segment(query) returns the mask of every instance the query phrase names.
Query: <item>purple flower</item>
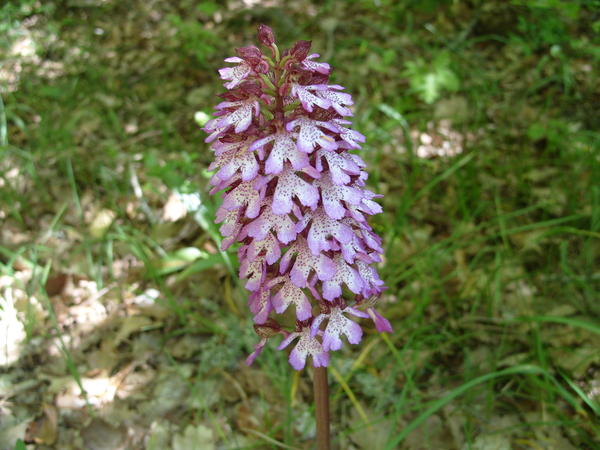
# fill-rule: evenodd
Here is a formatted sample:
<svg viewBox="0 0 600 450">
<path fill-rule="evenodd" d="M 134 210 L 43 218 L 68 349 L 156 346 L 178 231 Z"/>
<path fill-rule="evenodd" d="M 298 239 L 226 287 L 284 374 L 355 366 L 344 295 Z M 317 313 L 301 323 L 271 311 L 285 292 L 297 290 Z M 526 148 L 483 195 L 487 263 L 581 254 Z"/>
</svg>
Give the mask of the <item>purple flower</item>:
<svg viewBox="0 0 600 450">
<path fill-rule="evenodd" d="M 311 119 L 306 116 L 302 116 L 294 120 L 290 121 L 286 124 L 286 130 L 291 131 L 298 126 L 299 128 L 297 139 L 297 148 L 306 153 L 311 153 L 315 148 L 319 146 L 323 149 L 331 150 L 335 150 L 337 146 L 333 137 L 327 134 L 322 128 L 335 132 L 338 128 L 331 122 L 319 121 Z"/>
<path fill-rule="evenodd" d="M 379 332 L 392 332 L 391 324 L 374 309 L 373 305 L 385 287 L 374 266 L 382 260 L 383 249 L 380 240 L 368 223 L 368 217 L 383 210 L 375 201 L 379 196 L 365 188 L 367 177 L 364 160 L 349 151 L 360 149 L 366 138 L 351 127 L 353 99 L 340 85 L 327 83 L 331 69 L 328 63 L 318 61 L 318 53 L 309 54 L 311 41 L 299 41 L 291 49 L 279 52 L 272 29 L 261 24 L 257 39 L 270 50 L 271 57 L 267 57 L 255 45 L 236 49 L 237 56 L 224 60 L 234 65 L 218 70 L 227 90 L 204 129 L 215 156 L 209 169 L 213 171 L 211 193 L 223 191 L 223 201 L 215 216 L 223 237 L 222 250 L 238 242 L 239 274 L 250 293 L 248 299 L 259 341 L 245 363 L 252 364 L 272 336 L 283 334 L 280 350 L 297 341 L 289 357 L 290 364 L 298 371 L 304 367 L 309 356 L 316 367 L 329 365 L 329 352 L 342 349 L 344 335 L 350 344 L 359 344 L 364 333 L 356 319 L 371 318 Z M 296 318 L 296 328 L 288 331 L 276 319 L 289 310 Z"/>
<path fill-rule="evenodd" d="M 344 316 L 344 313 L 348 313 L 357 317 L 366 318 L 370 315 L 351 307 L 347 306 L 343 309 L 338 306 L 332 308 L 330 313 L 324 314 L 323 313 L 316 317 L 311 326 L 311 336 L 317 335 L 320 324 L 326 319 L 328 320 L 326 328 L 323 337 L 323 348 L 325 351 L 342 349 L 342 341 L 339 335 L 345 335 L 350 344 L 358 344 L 361 340 L 363 331 L 360 326 L 355 322 Z"/>
<path fill-rule="evenodd" d="M 237 63 L 239 64 L 233 67 L 229 67 L 220 69 L 219 72 L 220 75 L 223 80 L 229 80 L 229 82 L 223 85 L 228 89 L 233 89 L 243 81 L 252 71 L 252 67 L 242 59 L 238 57 L 232 57 L 225 59 L 226 62 Z"/>
<path fill-rule="evenodd" d="M 314 367 L 328 366 L 329 362 L 329 354 L 324 348 L 322 343 L 318 339 L 312 335 L 309 327 L 305 327 L 299 331 L 291 333 L 288 337 L 283 340 L 277 349 L 281 350 L 288 346 L 292 341 L 299 337 L 299 339 L 295 347 L 291 352 L 289 356 L 289 361 L 293 368 L 300 371 L 305 365 L 307 356 L 312 356 Z"/>
<path fill-rule="evenodd" d="M 377 331 L 382 332 L 389 332 L 389 333 L 393 332 L 392 326 L 391 326 L 390 322 L 377 312 L 374 308 L 371 307 L 367 309 L 368 314 L 372 319 L 376 326 Z"/>
<path fill-rule="evenodd" d="M 287 309 L 289 305 L 293 303 L 295 307 L 297 320 L 304 321 L 312 317 L 312 306 L 308 298 L 302 289 L 295 285 L 288 276 L 281 276 L 272 280 L 269 285 L 272 286 L 282 285 L 272 299 L 272 303 L 275 310 L 278 314 L 282 314 Z"/>
<path fill-rule="evenodd" d="M 316 53 L 309 55 L 303 60 L 301 64 L 303 68 L 309 71 L 313 72 L 317 72 L 326 75 L 330 74 L 330 65 L 327 63 L 312 61 L 314 59 L 320 56 L 319 54 Z"/>
</svg>

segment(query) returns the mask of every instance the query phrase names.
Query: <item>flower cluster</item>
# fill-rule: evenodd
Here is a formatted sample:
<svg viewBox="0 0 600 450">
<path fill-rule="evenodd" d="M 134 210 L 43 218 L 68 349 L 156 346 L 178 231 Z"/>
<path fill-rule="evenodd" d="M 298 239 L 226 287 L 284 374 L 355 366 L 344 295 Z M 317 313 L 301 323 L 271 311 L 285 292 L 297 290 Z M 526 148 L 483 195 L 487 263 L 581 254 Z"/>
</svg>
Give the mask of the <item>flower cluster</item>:
<svg viewBox="0 0 600 450">
<path fill-rule="evenodd" d="M 318 54 L 309 54 L 310 41 L 299 41 L 290 49 L 280 53 L 270 27 L 261 24 L 258 31 L 258 40 L 271 51 L 270 57 L 254 46 L 238 48 L 235 56 L 224 60 L 234 65 L 219 70 L 228 92 L 220 95 L 223 101 L 217 105 L 214 117 L 204 126 L 216 158 L 209 169 L 216 171 L 210 182 L 213 187 L 211 193 L 225 191 L 222 205 L 217 213 L 224 249 L 239 241 L 240 276 L 249 292 L 249 308 L 254 315 L 255 329 L 261 339 L 247 361 L 250 365 L 272 336 L 281 334 L 285 337 L 278 348 L 282 349 L 297 340 L 288 360 L 297 371 L 304 367 L 307 357 L 311 356 L 315 367 L 328 365 L 329 352 L 341 349 L 343 335 L 352 344 L 360 343 L 362 328 L 348 316 L 371 318 L 379 331 L 391 332 L 391 325 L 372 306 L 384 287 L 373 264 L 381 262 L 381 240 L 367 223 L 367 216 L 380 213 L 382 208 L 373 200 L 379 196 L 365 188 L 366 174 L 363 160 L 348 150 L 360 149 L 365 137 L 350 127 L 352 99 L 342 86 L 329 83 L 330 65 L 317 60 Z M 294 308 L 296 325 L 291 333 L 274 318 L 286 312 L 291 304 Z"/>
</svg>

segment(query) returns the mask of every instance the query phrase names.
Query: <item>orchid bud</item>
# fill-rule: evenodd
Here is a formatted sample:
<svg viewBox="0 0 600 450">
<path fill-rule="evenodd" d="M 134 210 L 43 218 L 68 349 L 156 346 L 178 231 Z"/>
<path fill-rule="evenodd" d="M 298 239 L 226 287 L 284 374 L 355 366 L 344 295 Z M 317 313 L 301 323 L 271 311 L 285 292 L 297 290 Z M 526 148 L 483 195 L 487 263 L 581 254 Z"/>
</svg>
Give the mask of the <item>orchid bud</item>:
<svg viewBox="0 0 600 450">
<path fill-rule="evenodd" d="M 275 37 L 273 31 L 269 26 L 262 24 L 258 26 L 258 41 L 265 46 L 270 47 L 275 43 Z"/>
<path fill-rule="evenodd" d="M 245 47 L 241 47 L 236 49 L 236 52 L 239 57 L 246 60 L 256 59 L 260 59 L 262 56 L 262 52 L 255 46 L 247 46 Z"/>
<path fill-rule="evenodd" d="M 299 62 L 304 60 L 308 54 L 311 46 L 311 41 L 299 40 L 301 41 L 296 42 L 294 46 L 290 49 L 290 54 L 293 59 Z"/>
<path fill-rule="evenodd" d="M 359 344 L 363 333 L 357 319 L 372 319 L 378 331 L 391 332 L 391 325 L 373 306 L 385 287 L 376 270 L 383 251 L 381 240 L 367 222 L 368 217 L 383 211 L 375 199 L 380 197 L 366 188 L 365 162 L 351 151 L 360 149 L 366 138 L 351 127 L 353 99 L 341 85 L 329 84 L 330 65 L 317 60 L 318 54 L 308 54 L 311 41 L 299 41 L 268 64 L 258 48 L 251 46 L 237 49 L 237 56 L 224 60 L 235 65 L 218 70 L 228 92 L 205 127 L 215 158 L 209 169 L 216 171 L 210 181 L 213 193 L 223 191 L 223 201 L 215 216 L 223 237 L 222 250 L 239 242 L 240 277 L 249 293 L 248 302 L 260 340 L 246 362 L 250 365 L 262 351 L 268 340 L 280 334 L 285 336 L 278 348 L 282 349 L 297 341 L 289 356 L 290 365 L 300 371 L 310 356 L 315 367 L 329 365 L 330 352 L 340 350 L 345 339 L 351 344 Z M 261 43 L 276 48 L 272 29 L 262 24 L 257 32 Z M 296 328 L 286 330 L 277 319 L 290 309 L 296 317 Z"/>
</svg>

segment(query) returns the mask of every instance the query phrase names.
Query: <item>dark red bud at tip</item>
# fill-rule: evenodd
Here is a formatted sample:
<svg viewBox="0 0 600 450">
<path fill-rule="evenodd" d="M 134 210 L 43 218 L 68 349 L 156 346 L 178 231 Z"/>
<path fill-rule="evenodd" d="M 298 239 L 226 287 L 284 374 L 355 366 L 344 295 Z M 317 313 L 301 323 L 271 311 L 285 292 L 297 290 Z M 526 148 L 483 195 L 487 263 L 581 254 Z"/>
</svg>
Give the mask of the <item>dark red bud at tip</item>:
<svg viewBox="0 0 600 450">
<path fill-rule="evenodd" d="M 246 60 L 260 60 L 262 56 L 262 52 L 255 46 L 248 46 L 244 47 L 236 48 L 236 52 L 239 57 Z"/>
<path fill-rule="evenodd" d="M 290 51 L 292 58 L 299 62 L 304 60 L 308 54 L 311 46 L 311 41 L 299 40 L 301 41 L 296 42 Z"/>
<path fill-rule="evenodd" d="M 262 24 L 258 25 L 258 39 L 260 43 L 264 45 L 269 47 L 273 45 L 275 41 L 275 37 L 273 31 L 269 26 Z"/>
</svg>

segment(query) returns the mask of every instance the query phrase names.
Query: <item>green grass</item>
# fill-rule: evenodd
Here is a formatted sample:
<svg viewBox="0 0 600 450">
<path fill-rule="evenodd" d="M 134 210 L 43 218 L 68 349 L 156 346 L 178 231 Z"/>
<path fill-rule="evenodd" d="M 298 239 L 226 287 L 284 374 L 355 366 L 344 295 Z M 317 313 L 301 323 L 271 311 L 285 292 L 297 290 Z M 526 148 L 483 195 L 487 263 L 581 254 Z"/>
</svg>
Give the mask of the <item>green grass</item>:
<svg viewBox="0 0 600 450">
<path fill-rule="evenodd" d="M 600 438 L 600 397 L 589 394 L 598 377 L 600 206 L 600 143 L 596 80 L 600 51 L 592 3 L 545 0 L 528 7 L 522 2 L 377 2 L 307 2 L 287 8 L 224 9 L 216 2 L 181 2 L 177 7 L 157 4 L 105 2 L 79 8 L 48 1 L 33 29 L 42 60 L 63 62 L 63 74 L 51 79 L 34 64 L 24 64 L 17 90 L 3 90 L 0 106 L 0 204 L 5 238 L 0 246 L 0 274 L 17 281 L 15 262 L 38 271 L 26 292 L 42 299 L 49 268 L 82 277 L 121 294 L 116 303 L 152 287 L 161 292 L 158 302 L 170 312 L 157 328 L 140 334 L 160 335 L 162 362 L 175 370 L 198 399 L 207 379 L 223 390 L 224 372 L 238 382 L 246 398 L 185 409 L 179 423 L 206 423 L 232 448 L 309 448 L 313 425 L 309 376 L 292 374 L 284 354 L 268 348 L 250 371 L 240 364 L 255 343 L 244 291 L 238 282 L 236 252 L 219 252 L 219 230 L 212 222 L 216 206 L 206 191 L 210 154 L 193 117 L 196 111 L 209 112 L 222 88 L 215 71 L 234 48 L 250 42 L 255 22 L 268 21 L 287 44 L 298 38 L 313 38 L 313 47 L 333 63 L 335 80 L 356 96 L 356 128 L 368 137 L 362 156 L 369 165 L 371 188 L 383 194 L 384 214 L 373 218 L 374 229 L 384 237 L 386 252 L 381 272 L 388 287 L 381 304 L 396 332 L 384 337 L 369 328 L 361 345 L 335 354 L 331 373 L 332 415 L 336 445 L 347 449 L 362 433 L 385 448 L 413 448 L 416 437 L 438 420 L 467 448 L 479 448 L 484 436 L 503 436 L 520 445 L 541 445 L 555 430 L 575 448 L 595 448 Z M 451 157 L 421 158 L 410 131 L 433 134 L 441 119 L 451 119 L 453 132 L 463 137 L 462 153 Z M 161 210 L 172 191 L 199 194 L 202 205 L 197 215 L 171 225 L 160 220 Z M 22 311 L 28 339 L 45 338 L 49 328 L 59 337 L 70 333 L 57 322 L 51 302 L 43 301 L 47 320 L 39 323 L 31 308 Z M 36 8 L 23 2 L 23 9 L 0 7 L 0 20 L 14 42 Z M 81 386 L 81 369 L 87 365 L 85 353 L 60 341 L 68 372 Z M 173 355 L 172 343 L 187 335 L 202 342 L 187 361 Z M 90 223 L 102 208 L 116 213 L 113 223 L 99 236 L 90 233 Z M 127 275 L 117 275 L 114 268 L 128 257 L 137 264 Z M 423 445 L 436 448 L 434 432 Z M 152 20 L 152 9 L 166 20 Z M 252 413 L 260 420 L 243 422 Z"/>
</svg>

